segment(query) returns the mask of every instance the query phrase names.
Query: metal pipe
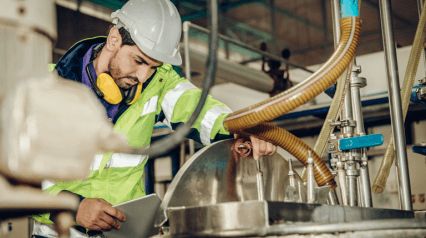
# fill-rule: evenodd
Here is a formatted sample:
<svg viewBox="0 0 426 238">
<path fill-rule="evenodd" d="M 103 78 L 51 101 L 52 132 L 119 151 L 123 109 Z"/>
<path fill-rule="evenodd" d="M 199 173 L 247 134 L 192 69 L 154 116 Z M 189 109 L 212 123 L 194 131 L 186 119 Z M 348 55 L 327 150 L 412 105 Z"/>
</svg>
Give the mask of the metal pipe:
<svg viewBox="0 0 426 238">
<path fill-rule="evenodd" d="M 190 139 L 188 140 L 189 146 L 189 152 L 188 156 L 191 157 L 195 152 L 195 144 L 194 140 Z"/>
<path fill-rule="evenodd" d="M 361 103 L 360 88 L 362 88 L 366 86 L 366 79 L 358 76 L 358 75 L 361 71 L 361 69 L 358 65 L 354 64 L 353 69 L 351 74 L 350 85 L 352 101 L 352 106 L 353 118 L 356 122 L 355 133 L 358 135 L 365 135 L 364 122 L 362 114 Z"/>
<path fill-rule="evenodd" d="M 340 40 L 340 33 L 341 35 L 340 26 L 340 0 L 332 0 L 332 9 L 331 7 L 332 13 L 333 30 L 334 48 L 336 48 Z"/>
<path fill-rule="evenodd" d="M 345 162 L 339 162 L 341 168 L 338 168 L 339 184 L 341 188 L 342 203 L 345 205 L 355 206 L 353 201 L 357 198 L 357 177 L 348 174 L 343 168 Z M 351 93 L 351 89 L 349 86 L 344 89 L 345 90 L 344 101 L 341 107 L 340 121 L 348 121 L 347 125 L 342 127 L 342 131 L 343 137 L 349 137 L 353 136 L 353 127 L 350 125 L 353 120 L 352 102 Z M 340 0 L 333 0 L 332 5 L 333 32 L 334 36 L 334 43 L 335 47 L 336 47 L 340 39 Z M 342 156 L 350 158 L 351 152 L 343 152 Z M 348 180 L 348 183 L 345 181 Z"/>
<path fill-rule="evenodd" d="M 348 195 L 346 183 L 346 171 L 345 173 L 343 162 L 339 161 L 338 161 L 336 165 L 340 191 L 342 202 L 343 205 L 347 206 L 348 204 Z"/>
<path fill-rule="evenodd" d="M 419 61 L 423 47 L 423 43 L 425 38 L 426 18 L 426 6 L 424 4 L 421 17 L 418 25 L 416 31 L 412 47 L 410 51 L 410 55 L 407 63 L 407 67 L 404 76 L 404 81 L 402 85 L 401 98 L 402 96 L 402 104 L 403 117 L 405 118 L 407 114 L 410 102 L 411 95 L 416 76 Z M 373 190 L 378 193 L 382 193 L 391 169 L 394 159 L 394 142 L 392 137 L 388 143 L 384 156 L 377 174 L 375 178 L 373 186 Z"/>
<path fill-rule="evenodd" d="M 346 87 L 345 91 L 346 89 L 344 100 L 342 107 L 341 121 L 345 121 L 347 122 L 346 124 L 348 125 L 343 126 L 342 130 L 344 139 L 345 138 L 348 137 L 352 137 L 354 132 L 353 127 L 349 124 L 352 124 L 349 122 L 353 121 L 352 101 L 351 96 L 351 92 L 350 87 Z"/>
<path fill-rule="evenodd" d="M 260 159 L 262 158 L 257 158 L 256 160 L 255 158 L 257 171 L 256 173 L 257 189 L 258 195 L 258 199 L 259 201 L 263 201 L 264 199 L 264 191 L 263 174 L 261 168 Z"/>
<path fill-rule="evenodd" d="M 361 135 L 365 135 L 364 123 L 362 114 L 360 88 L 366 87 L 366 79 L 358 76 L 362 69 L 354 63 L 351 76 L 350 83 L 352 102 L 353 119 L 356 121 L 355 134 L 359 136 Z M 361 204 L 365 207 L 372 207 L 372 198 L 371 193 L 370 178 L 368 168 L 368 161 L 365 148 L 357 151 L 361 154 L 360 175 L 360 183 L 361 189 L 362 203 Z"/>
<path fill-rule="evenodd" d="M 190 64 L 189 47 L 189 31 L 191 22 L 185 21 L 183 24 L 183 32 L 184 50 L 185 77 L 190 81 L 191 81 L 191 68 Z"/>
<path fill-rule="evenodd" d="M 358 188 L 357 184 L 358 178 L 358 172 L 356 167 L 357 163 L 356 161 L 349 161 L 345 163 L 347 167 L 346 172 L 346 176 L 348 183 L 348 198 L 349 206 L 357 206 L 358 204 Z"/>
<path fill-rule="evenodd" d="M 371 188 L 369 172 L 368 167 L 368 162 L 366 154 L 365 149 L 363 149 L 362 156 L 363 156 L 360 169 L 361 190 L 362 198 L 362 205 L 365 207 L 372 207 L 373 205 L 371 193 Z"/>
<path fill-rule="evenodd" d="M 310 73 L 314 73 L 315 72 L 311 70 L 306 68 L 307 67 L 302 66 L 292 63 L 287 60 L 283 58 L 270 53 L 269 53 L 248 45 L 244 43 L 237 40 L 235 40 L 227 36 L 220 34 L 219 33 L 219 38 L 220 38 L 225 41 L 229 42 L 233 44 L 249 50 L 256 53 L 263 55 L 271 59 L 279 61 L 284 63 L 287 64 L 292 67 L 301 69 L 302 70 Z M 211 31 L 207 29 L 198 25 L 189 22 L 188 25 L 193 28 L 205 33 L 209 33 Z"/>
<path fill-rule="evenodd" d="M 314 183 L 315 185 L 314 174 L 314 169 L 313 171 L 314 165 L 314 161 L 312 157 L 312 152 L 310 151 L 308 151 L 307 166 L 307 203 L 314 203 L 315 201 L 315 188 Z"/>
<path fill-rule="evenodd" d="M 330 188 L 330 190 L 328 194 L 328 203 L 331 205 L 339 205 L 339 201 L 337 196 L 336 189 L 334 188 Z"/>
<path fill-rule="evenodd" d="M 412 210 L 411 197 L 411 191 L 409 177 L 405 137 L 402 112 L 400 90 L 398 68 L 396 57 L 396 52 L 392 27 L 391 8 L 390 0 L 380 0 L 380 13 L 381 19 L 383 44 L 385 52 L 385 56 L 388 81 L 388 87 L 390 103 L 391 119 L 392 128 L 395 145 L 395 149 L 397 157 L 396 165 L 398 169 L 398 179 L 400 190 L 401 208 L 404 210 Z"/>
</svg>

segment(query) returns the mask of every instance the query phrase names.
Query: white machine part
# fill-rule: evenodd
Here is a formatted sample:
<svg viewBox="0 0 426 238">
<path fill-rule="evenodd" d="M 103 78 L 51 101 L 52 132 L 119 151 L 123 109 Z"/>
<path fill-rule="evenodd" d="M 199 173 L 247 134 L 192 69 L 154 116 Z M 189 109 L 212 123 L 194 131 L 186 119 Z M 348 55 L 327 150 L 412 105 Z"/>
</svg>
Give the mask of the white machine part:
<svg viewBox="0 0 426 238">
<path fill-rule="evenodd" d="M 112 125 L 106 118 L 106 113 L 94 95 L 82 84 L 61 79 L 55 74 L 48 72 L 48 64 L 51 63 L 52 41 L 56 38 L 55 9 L 54 1 L 50 0 L 41 1 L 35 0 L 20 1 L 16 0 L 2 0 L 0 10 L 0 35 L 2 42 L 0 49 L 0 109 L 0 172 L 11 178 L 28 183 L 39 184 L 43 179 L 60 180 L 80 179 L 86 177 L 89 171 L 90 164 L 96 153 L 111 149 L 115 146 L 126 146 L 127 142 L 124 138 L 113 132 Z"/>
<path fill-rule="evenodd" d="M 125 143 L 125 139 L 113 134 L 112 124 L 106 119 L 105 112 L 92 93 L 81 84 L 61 79 L 53 74 L 42 79 L 33 78 L 19 84 L 14 93 L 9 93 L 3 104 L 1 113 L 2 137 L 1 150 L 2 154 L 0 162 L 1 171 L 17 179 L 37 183 L 44 179 L 65 180 L 87 177 L 90 164 L 96 153 L 110 147 L 104 142 L 112 142 L 116 139 Z"/>
<path fill-rule="evenodd" d="M 1 84 L 0 91 L 0 103 L 6 93 L 12 90 L 20 79 L 25 79 L 33 76 L 38 77 L 47 75 L 48 71 L 48 63 L 51 63 L 52 47 L 53 40 L 56 39 L 56 25 L 55 6 L 53 0 L 46 0 L 42 1 L 32 0 L 21 1 L 15 0 L 2 0 L 0 10 L 0 37 L 2 43 L 0 49 L 0 80 Z"/>
</svg>

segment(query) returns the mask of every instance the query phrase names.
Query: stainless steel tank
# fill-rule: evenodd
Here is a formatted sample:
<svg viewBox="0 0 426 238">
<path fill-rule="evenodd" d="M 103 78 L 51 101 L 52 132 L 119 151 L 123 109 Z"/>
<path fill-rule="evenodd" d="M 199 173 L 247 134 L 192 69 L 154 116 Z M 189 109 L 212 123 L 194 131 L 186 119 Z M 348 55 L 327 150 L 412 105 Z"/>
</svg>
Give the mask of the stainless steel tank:
<svg viewBox="0 0 426 238">
<path fill-rule="evenodd" d="M 165 196 L 161 206 L 165 211 L 168 207 L 199 206 L 211 205 L 228 202 L 257 200 L 258 196 L 256 180 L 256 162 L 251 158 L 246 158 L 232 159 L 231 150 L 231 146 L 234 140 L 224 140 L 216 143 L 197 152 L 190 160 L 185 163 L 171 183 Z M 285 189 L 288 183 L 288 175 L 289 169 L 288 160 L 277 153 L 272 156 L 265 156 L 259 161 L 263 172 L 264 194 L 266 200 L 273 201 L 284 201 L 285 193 Z M 304 185 L 300 183 L 300 177 L 296 174 L 296 181 L 300 187 Z M 165 216 L 160 216 L 158 223 L 161 223 Z"/>
<path fill-rule="evenodd" d="M 424 216 L 420 218 L 414 218 L 414 212 L 398 210 L 325 205 L 325 200 L 317 200 L 315 204 L 284 202 L 286 191 L 289 186 L 288 175 L 289 170 L 288 161 L 279 154 L 261 159 L 261 166 L 264 177 L 263 181 L 265 200 L 261 201 L 257 200 L 256 173 L 256 162 L 252 159 L 234 159 L 231 152 L 232 139 L 216 143 L 196 153 L 181 169 L 171 184 L 161 205 L 162 211 L 158 216 L 157 225 L 162 226 L 164 234 L 159 237 L 301 237 L 325 237 L 353 237 L 402 237 L 424 237 L 426 233 L 426 220 Z M 301 187 L 300 193 L 305 189 L 298 175 L 296 175 L 297 182 Z M 321 194 L 322 189 L 318 189 L 316 194 Z"/>
</svg>

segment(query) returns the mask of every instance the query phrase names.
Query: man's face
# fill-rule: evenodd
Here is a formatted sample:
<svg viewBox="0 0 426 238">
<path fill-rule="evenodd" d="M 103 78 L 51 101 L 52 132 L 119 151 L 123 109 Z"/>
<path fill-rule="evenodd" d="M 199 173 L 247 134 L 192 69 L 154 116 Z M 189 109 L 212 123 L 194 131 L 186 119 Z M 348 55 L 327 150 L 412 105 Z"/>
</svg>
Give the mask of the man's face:
<svg viewBox="0 0 426 238">
<path fill-rule="evenodd" d="M 136 45 L 132 46 L 126 45 L 122 45 L 112 58 L 109 64 L 109 73 L 115 81 L 118 86 L 123 89 L 128 89 L 140 82 L 143 83 L 155 72 L 156 68 L 162 65 L 162 63 L 153 59 L 142 53 Z"/>
</svg>

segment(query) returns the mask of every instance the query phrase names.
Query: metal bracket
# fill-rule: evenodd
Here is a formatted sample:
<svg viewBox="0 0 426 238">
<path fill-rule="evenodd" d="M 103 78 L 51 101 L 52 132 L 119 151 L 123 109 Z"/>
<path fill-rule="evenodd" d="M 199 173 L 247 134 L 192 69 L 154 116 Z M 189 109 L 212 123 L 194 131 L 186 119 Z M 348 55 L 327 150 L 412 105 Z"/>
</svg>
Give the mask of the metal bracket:
<svg viewBox="0 0 426 238">
<path fill-rule="evenodd" d="M 340 128 L 345 127 L 351 127 L 355 128 L 356 126 L 356 122 L 353 120 L 341 120 L 339 121 L 335 121 L 330 123 L 331 126 Z"/>
</svg>

